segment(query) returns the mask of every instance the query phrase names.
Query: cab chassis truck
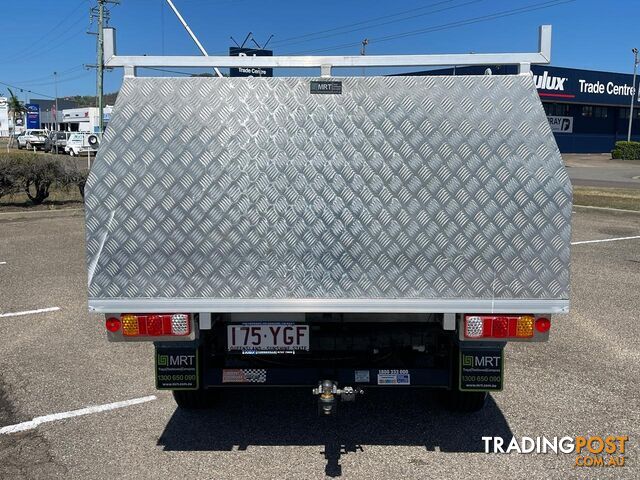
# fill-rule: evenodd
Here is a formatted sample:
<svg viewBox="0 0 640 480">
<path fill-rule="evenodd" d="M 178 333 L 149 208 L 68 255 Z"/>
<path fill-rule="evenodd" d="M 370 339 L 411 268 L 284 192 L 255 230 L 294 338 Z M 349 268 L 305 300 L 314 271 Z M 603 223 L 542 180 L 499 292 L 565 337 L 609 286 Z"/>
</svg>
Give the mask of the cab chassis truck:
<svg viewBox="0 0 640 480">
<path fill-rule="evenodd" d="M 530 74 L 530 65 L 550 62 L 551 26 L 541 26 L 537 53 L 362 56 L 197 57 L 117 56 L 114 29 L 105 29 L 105 65 L 124 68 L 124 81 L 85 189 L 89 309 L 103 315 L 109 341 L 152 341 L 155 345 L 156 388 L 172 390 L 179 408 L 204 408 L 221 389 L 272 386 L 308 387 L 317 396 L 319 412 L 332 415 L 339 401 L 351 401 L 370 388 L 403 389 L 413 387 L 441 389 L 451 407 L 469 412 L 481 409 L 489 391 L 502 390 L 505 343 L 547 341 L 553 315 L 569 312 L 571 185 Z M 256 78 L 158 78 L 135 76 L 140 67 L 318 68 L 321 76 Z M 519 65 L 519 74 L 466 76 L 331 76 L 340 67 L 420 67 L 440 65 L 507 65 Z"/>
</svg>

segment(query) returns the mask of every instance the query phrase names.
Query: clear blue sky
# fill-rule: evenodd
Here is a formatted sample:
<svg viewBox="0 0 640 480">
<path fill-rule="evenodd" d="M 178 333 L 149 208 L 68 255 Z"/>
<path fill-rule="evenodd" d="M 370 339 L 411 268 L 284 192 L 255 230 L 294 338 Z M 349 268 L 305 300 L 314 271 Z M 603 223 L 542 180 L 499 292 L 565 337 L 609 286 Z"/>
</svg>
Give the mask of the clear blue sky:
<svg viewBox="0 0 640 480">
<path fill-rule="evenodd" d="M 250 30 L 260 44 L 273 34 L 270 46 L 278 54 L 316 53 L 328 54 L 358 54 L 361 40 L 369 37 L 367 54 L 532 51 L 537 47 L 537 26 L 544 23 L 553 24 L 553 65 L 610 71 L 631 72 L 633 59 L 630 49 L 640 45 L 640 0 L 579 0 L 564 2 L 560 0 L 305 0 L 173 0 L 210 54 L 226 54 L 231 43 L 230 36 L 241 42 Z M 53 71 L 59 71 L 58 95 L 95 94 L 95 73 L 84 69 L 82 65 L 95 63 L 95 37 L 84 33 L 89 29 L 88 10 L 95 0 L 3 0 L 0 9 L 0 81 L 35 92 L 26 95 L 37 98 L 39 93 L 54 96 Z M 120 6 L 111 6 L 111 26 L 117 28 L 118 54 L 200 54 L 164 0 L 121 0 Z M 123 72 L 117 70 L 106 74 L 105 93 L 118 90 Z M 547 7 L 498 18 L 486 18 L 520 9 Z M 0 84 L 0 93 L 7 93 L 6 85 Z"/>
</svg>

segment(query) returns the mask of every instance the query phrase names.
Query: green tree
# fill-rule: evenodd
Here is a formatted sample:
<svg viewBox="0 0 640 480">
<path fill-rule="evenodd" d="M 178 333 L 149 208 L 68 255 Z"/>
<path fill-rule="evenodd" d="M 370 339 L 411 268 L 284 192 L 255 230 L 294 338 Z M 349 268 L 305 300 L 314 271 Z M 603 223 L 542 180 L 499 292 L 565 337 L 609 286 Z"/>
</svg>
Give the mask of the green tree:
<svg viewBox="0 0 640 480">
<path fill-rule="evenodd" d="M 13 92 L 10 88 L 8 90 L 10 94 L 8 102 L 8 106 L 9 112 L 12 118 L 13 126 L 13 130 L 15 133 L 16 119 L 26 111 L 26 107 L 24 105 Z M 14 139 L 12 134 L 9 142 L 9 146 L 11 146 Z"/>
</svg>

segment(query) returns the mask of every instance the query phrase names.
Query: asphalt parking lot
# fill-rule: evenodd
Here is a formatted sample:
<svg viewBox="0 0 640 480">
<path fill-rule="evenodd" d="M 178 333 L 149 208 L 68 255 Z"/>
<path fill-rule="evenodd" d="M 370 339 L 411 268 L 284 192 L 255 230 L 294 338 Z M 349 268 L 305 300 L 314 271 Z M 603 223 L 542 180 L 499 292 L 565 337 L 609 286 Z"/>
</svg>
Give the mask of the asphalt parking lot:
<svg viewBox="0 0 640 480">
<path fill-rule="evenodd" d="M 573 185 L 578 186 L 587 186 L 611 188 L 625 188 L 636 189 L 640 188 L 640 161 L 618 160 L 613 160 L 610 154 L 563 154 L 562 156 Z"/>
<path fill-rule="evenodd" d="M 48 415 L 155 395 L 144 402 L 71 418 L 54 418 L 26 431 L 0 434 L 0 479 L 41 478 L 322 478 L 326 477 L 363 478 L 640 478 L 638 440 L 640 433 L 640 338 L 637 315 L 640 310 L 640 238 L 573 245 L 572 252 L 572 294 L 570 315 L 554 317 L 551 339 L 547 344 L 511 344 L 507 347 L 505 391 L 493 395 L 482 413 L 470 415 L 448 413 L 431 394 L 405 390 L 375 392 L 341 409 L 337 418 L 327 421 L 316 416 L 315 401 L 308 391 L 259 390 L 250 394 L 229 392 L 215 410 L 197 413 L 178 411 L 169 393 L 154 390 L 152 346 L 148 344 L 107 344 L 101 319 L 87 314 L 83 219 L 81 210 L 18 216 L 0 214 L 0 428 Z M 523 436 L 628 435 L 625 468 L 574 468 L 575 455 L 485 455 L 481 436 Z M 640 214 L 576 208 L 573 220 L 573 242 L 640 236 Z M 11 317 L 2 314 L 54 308 L 60 309 Z"/>
</svg>

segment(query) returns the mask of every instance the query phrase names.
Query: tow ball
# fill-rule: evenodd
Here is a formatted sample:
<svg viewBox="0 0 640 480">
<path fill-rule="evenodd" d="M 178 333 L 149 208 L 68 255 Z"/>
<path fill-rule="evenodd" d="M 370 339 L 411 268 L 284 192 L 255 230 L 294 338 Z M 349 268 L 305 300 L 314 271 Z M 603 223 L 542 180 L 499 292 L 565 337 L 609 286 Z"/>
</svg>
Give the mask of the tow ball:
<svg viewBox="0 0 640 480">
<path fill-rule="evenodd" d="M 313 389 L 313 394 L 318 396 L 318 413 L 322 415 L 330 415 L 335 414 L 337 407 L 337 399 L 346 402 L 352 402 L 356 400 L 356 395 L 365 393 L 362 389 L 355 388 L 350 386 L 346 386 L 339 390 L 337 383 L 331 380 L 324 380 L 318 383 L 318 387 Z"/>
</svg>

